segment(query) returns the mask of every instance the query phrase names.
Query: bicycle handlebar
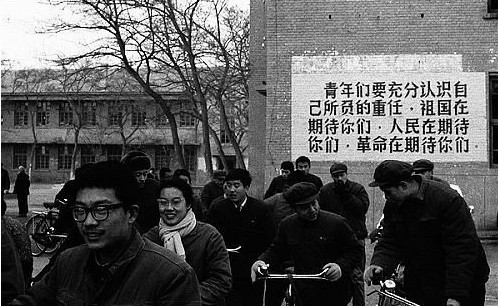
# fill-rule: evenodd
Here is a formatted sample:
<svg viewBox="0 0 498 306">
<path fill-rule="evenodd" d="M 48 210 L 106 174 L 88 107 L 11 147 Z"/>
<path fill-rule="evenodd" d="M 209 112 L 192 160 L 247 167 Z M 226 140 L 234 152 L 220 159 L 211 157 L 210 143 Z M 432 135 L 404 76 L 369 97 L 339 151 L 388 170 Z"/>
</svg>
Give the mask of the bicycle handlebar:
<svg viewBox="0 0 498 306">
<path fill-rule="evenodd" d="M 238 246 L 234 248 L 227 248 L 227 251 L 230 253 L 239 253 L 240 249 L 241 251 L 241 246 Z"/>
<path fill-rule="evenodd" d="M 266 268 L 258 267 L 258 279 L 290 279 L 288 278 L 297 279 L 306 279 L 329 280 L 324 276 L 328 269 L 324 269 L 322 272 L 315 274 L 292 274 L 294 273 L 284 274 L 268 273 L 268 269 Z"/>
</svg>

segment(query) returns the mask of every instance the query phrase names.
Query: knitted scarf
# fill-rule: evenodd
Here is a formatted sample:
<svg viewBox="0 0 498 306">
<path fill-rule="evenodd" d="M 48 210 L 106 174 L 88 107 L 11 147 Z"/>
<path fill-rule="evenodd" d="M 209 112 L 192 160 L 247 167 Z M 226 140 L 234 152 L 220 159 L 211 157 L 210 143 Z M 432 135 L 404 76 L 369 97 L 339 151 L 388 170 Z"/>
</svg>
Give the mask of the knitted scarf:
<svg viewBox="0 0 498 306">
<path fill-rule="evenodd" d="M 196 219 L 194 214 L 191 209 L 189 209 L 184 219 L 180 221 L 177 225 L 171 226 L 167 225 L 161 218 L 159 224 L 159 235 L 164 243 L 164 247 L 174 252 L 179 255 L 184 261 L 186 257 L 184 248 L 182 243 L 181 238 L 187 235 L 195 228 L 196 224 Z"/>
</svg>

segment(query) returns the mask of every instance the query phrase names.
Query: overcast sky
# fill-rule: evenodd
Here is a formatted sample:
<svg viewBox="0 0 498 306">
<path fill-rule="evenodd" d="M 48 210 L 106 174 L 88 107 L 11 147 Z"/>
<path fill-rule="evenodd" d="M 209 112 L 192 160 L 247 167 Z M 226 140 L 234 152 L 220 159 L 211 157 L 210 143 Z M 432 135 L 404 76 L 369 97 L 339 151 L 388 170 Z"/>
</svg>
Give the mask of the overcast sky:
<svg viewBox="0 0 498 306">
<path fill-rule="evenodd" d="M 13 67 L 18 69 L 27 68 L 44 67 L 48 64 L 42 58 L 53 58 L 58 54 L 65 53 L 77 50 L 82 47 L 79 43 L 92 40 L 90 38 L 80 35 L 70 34 L 37 34 L 36 31 L 38 30 L 51 19 L 57 16 L 67 14 L 58 10 L 53 7 L 43 4 L 38 0 L 0 0 L 1 28 L 1 58 L 11 60 Z M 229 0 L 233 3 L 248 10 L 250 0 Z"/>
</svg>

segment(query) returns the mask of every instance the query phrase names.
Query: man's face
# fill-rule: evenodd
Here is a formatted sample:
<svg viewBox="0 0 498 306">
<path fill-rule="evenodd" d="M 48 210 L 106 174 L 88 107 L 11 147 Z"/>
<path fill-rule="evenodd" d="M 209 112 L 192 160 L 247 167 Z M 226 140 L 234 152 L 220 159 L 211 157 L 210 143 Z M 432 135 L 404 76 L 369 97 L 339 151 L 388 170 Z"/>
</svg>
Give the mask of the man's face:
<svg viewBox="0 0 498 306">
<path fill-rule="evenodd" d="M 231 181 L 226 181 L 224 184 L 224 192 L 228 199 L 237 204 L 238 204 L 242 203 L 245 199 L 247 195 L 247 189 L 240 180 L 229 180 Z"/>
<path fill-rule="evenodd" d="M 218 187 L 223 187 L 224 182 L 225 178 L 224 176 L 219 176 L 221 177 L 214 177 L 213 179 L 216 185 L 220 186 Z"/>
<path fill-rule="evenodd" d="M 158 197 L 159 212 L 162 219 L 167 225 L 172 226 L 176 225 L 182 221 L 185 217 L 188 211 L 189 207 L 188 207 L 182 191 L 176 188 L 172 187 L 168 187 L 161 190 L 159 198 Z"/>
<path fill-rule="evenodd" d="M 139 189 L 144 187 L 147 176 L 150 172 L 150 170 L 148 169 L 143 169 L 145 170 L 140 170 L 134 171 L 134 176 L 137 181 Z"/>
<path fill-rule="evenodd" d="M 304 162 L 299 162 L 297 165 L 297 170 L 303 171 L 306 175 L 307 174 L 309 173 L 310 165 L 308 163 Z"/>
<path fill-rule="evenodd" d="M 406 189 L 401 185 L 397 185 L 395 186 L 390 186 L 380 187 L 380 189 L 384 192 L 385 200 L 391 202 L 396 203 L 400 203 L 405 200 L 407 196 Z"/>
<path fill-rule="evenodd" d="M 348 179 L 347 174 L 346 172 L 339 172 L 341 173 L 336 173 L 331 175 L 334 182 L 343 181 L 341 182 L 346 183 Z"/>
<path fill-rule="evenodd" d="M 110 257 L 105 254 L 111 254 L 122 249 L 122 245 L 128 241 L 131 232 L 131 228 L 136 217 L 135 207 L 130 208 L 127 212 L 123 207 L 110 208 L 108 216 L 105 220 L 99 221 L 95 220 L 90 211 L 83 222 L 77 222 L 78 228 L 83 238 L 90 249 L 95 250 L 103 257 Z M 114 189 L 106 189 L 93 187 L 80 189 L 77 193 L 76 198 L 76 206 L 88 208 L 93 208 L 97 206 L 105 206 L 121 202 L 116 198 Z"/>
<path fill-rule="evenodd" d="M 281 169 L 281 174 L 284 179 L 286 179 L 291 172 L 290 170 L 286 169 Z"/>
<path fill-rule="evenodd" d="M 296 212 L 299 217 L 308 221 L 313 221 L 317 219 L 319 210 L 320 210 L 320 207 L 317 200 L 314 200 L 314 201 L 307 204 L 303 204 L 297 205 L 294 206 Z"/>
</svg>

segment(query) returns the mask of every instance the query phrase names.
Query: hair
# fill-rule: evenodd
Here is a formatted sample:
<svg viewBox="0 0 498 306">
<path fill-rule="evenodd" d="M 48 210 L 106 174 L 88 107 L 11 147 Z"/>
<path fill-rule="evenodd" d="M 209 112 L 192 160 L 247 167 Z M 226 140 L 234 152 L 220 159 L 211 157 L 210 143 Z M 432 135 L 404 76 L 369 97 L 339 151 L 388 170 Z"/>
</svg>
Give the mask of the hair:
<svg viewBox="0 0 498 306">
<path fill-rule="evenodd" d="M 132 205 L 137 203 L 137 198 L 138 184 L 131 171 L 123 164 L 117 161 L 104 161 L 82 167 L 75 179 L 76 185 L 76 190 L 78 191 L 84 188 L 91 188 L 114 189 L 116 198 L 124 204 L 125 209 L 127 209 Z"/>
<path fill-rule="evenodd" d="M 183 169 L 178 169 L 174 171 L 173 176 L 177 178 L 178 178 L 183 175 L 184 176 L 188 177 L 189 183 L 191 183 L 191 177 L 190 172 L 186 169 L 181 168 Z"/>
<path fill-rule="evenodd" d="M 287 178 L 287 185 L 290 187 L 295 184 L 302 182 L 309 182 L 309 177 L 302 171 L 293 171 Z"/>
<path fill-rule="evenodd" d="M 305 156 L 301 156 L 297 158 L 295 162 L 296 166 L 297 167 L 299 163 L 307 163 L 309 166 L 311 163 L 311 162 L 309 158 Z"/>
<path fill-rule="evenodd" d="M 236 169 L 230 170 L 225 178 L 224 182 L 236 180 L 240 180 L 244 186 L 244 187 L 248 187 L 251 185 L 252 179 L 251 175 L 250 174 L 248 170 L 238 168 Z"/>
<path fill-rule="evenodd" d="M 285 161 L 281 163 L 280 168 L 285 170 L 294 171 L 294 164 L 290 161 Z"/>
<path fill-rule="evenodd" d="M 187 206 L 191 207 L 194 202 L 194 198 L 193 191 L 190 185 L 183 180 L 180 179 L 176 177 L 172 177 L 174 178 L 160 180 L 159 188 L 159 192 L 157 196 L 158 198 L 159 196 L 161 191 L 166 188 L 175 188 L 181 191 L 186 201 L 187 205 Z"/>
</svg>

